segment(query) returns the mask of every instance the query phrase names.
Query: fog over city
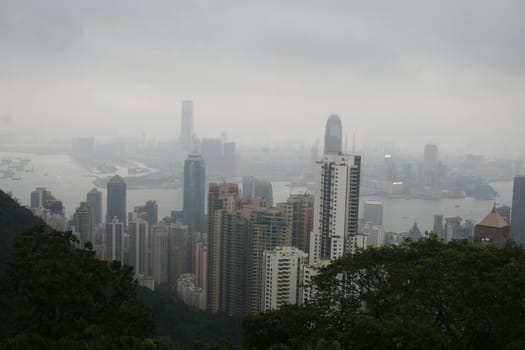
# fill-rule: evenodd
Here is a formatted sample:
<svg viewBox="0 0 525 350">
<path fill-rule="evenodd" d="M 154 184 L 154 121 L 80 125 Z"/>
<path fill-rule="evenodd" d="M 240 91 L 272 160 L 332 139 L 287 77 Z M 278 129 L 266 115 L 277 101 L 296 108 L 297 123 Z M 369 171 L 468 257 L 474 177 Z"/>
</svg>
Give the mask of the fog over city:
<svg viewBox="0 0 525 350">
<path fill-rule="evenodd" d="M 340 114 L 345 133 L 351 137 L 355 132 L 358 146 L 389 141 L 402 150 L 420 153 L 425 142 L 437 144 L 443 152 L 485 154 L 491 156 L 520 157 L 525 141 L 521 135 L 525 127 L 525 48 L 523 44 L 525 3 L 521 1 L 343 1 L 140 1 L 0 0 L 0 132 L 26 140 L 61 138 L 68 141 L 74 136 L 171 138 L 180 135 L 180 107 L 183 100 L 194 100 L 194 131 L 201 137 L 218 137 L 224 132 L 240 146 L 313 145 L 316 138 L 322 139 L 325 122 L 330 113 Z"/>
</svg>

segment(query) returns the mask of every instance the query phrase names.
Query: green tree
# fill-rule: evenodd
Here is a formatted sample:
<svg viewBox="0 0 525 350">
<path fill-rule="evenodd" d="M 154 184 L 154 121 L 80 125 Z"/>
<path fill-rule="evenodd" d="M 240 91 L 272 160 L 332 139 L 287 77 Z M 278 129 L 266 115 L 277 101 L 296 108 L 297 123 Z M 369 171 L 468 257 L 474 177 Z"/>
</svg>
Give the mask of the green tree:
<svg viewBox="0 0 525 350">
<path fill-rule="evenodd" d="M 502 248 L 455 241 L 447 245 L 433 237 L 395 247 L 372 248 L 340 259 L 320 270 L 314 281 L 318 293 L 316 301 L 311 305 L 283 309 L 254 316 L 243 324 L 246 344 L 260 349 L 277 344 L 286 344 L 290 349 L 295 347 L 297 335 L 303 340 L 298 349 L 336 347 L 348 349 L 517 349 L 525 345 L 525 251 L 520 247 L 510 245 Z M 286 325 L 296 322 L 303 324 L 317 324 L 309 333 L 294 328 L 281 334 L 275 325 Z M 298 311 L 310 310 L 302 320 L 297 321 Z M 270 334 L 276 334 L 274 341 Z"/>
<path fill-rule="evenodd" d="M 109 263 L 95 258 L 95 253 L 88 244 L 85 248 L 77 248 L 78 242 L 72 232 L 55 232 L 45 233 L 42 226 L 28 231 L 16 238 L 14 255 L 1 279 L 0 296 L 0 305 L 2 313 L 4 344 L 13 344 L 44 340 L 55 342 L 59 341 L 68 342 L 84 341 L 88 343 L 100 339 L 144 339 L 154 337 L 154 326 L 151 311 L 139 301 L 137 294 L 137 285 L 131 268 L 115 261 Z"/>
</svg>

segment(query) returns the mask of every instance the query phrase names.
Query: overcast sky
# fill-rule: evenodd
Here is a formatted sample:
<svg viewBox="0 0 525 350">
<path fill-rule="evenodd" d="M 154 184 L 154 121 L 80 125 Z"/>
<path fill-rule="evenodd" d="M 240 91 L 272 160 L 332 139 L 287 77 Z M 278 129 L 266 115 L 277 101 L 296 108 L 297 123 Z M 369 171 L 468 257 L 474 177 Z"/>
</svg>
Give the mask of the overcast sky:
<svg viewBox="0 0 525 350">
<path fill-rule="evenodd" d="M 88 0 L 0 0 L 0 123 L 16 130 L 30 124 L 34 130 L 75 135 L 125 135 L 169 138 L 179 135 L 181 100 L 194 100 L 195 131 L 199 136 L 216 137 L 226 130 L 228 138 L 244 145 L 262 145 L 311 144 L 322 135 L 327 116 L 331 113 L 340 114 L 345 132 L 356 135 L 358 144 L 393 141 L 401 148 L 421 148 L 425 142 L 437 143 L 442 149 L 489 154 L 507 151 L 512 157 L 525 154 L 525 1 L 489 0 L 384 1 L 232 0 L 158 0 Z"/>
</svg>

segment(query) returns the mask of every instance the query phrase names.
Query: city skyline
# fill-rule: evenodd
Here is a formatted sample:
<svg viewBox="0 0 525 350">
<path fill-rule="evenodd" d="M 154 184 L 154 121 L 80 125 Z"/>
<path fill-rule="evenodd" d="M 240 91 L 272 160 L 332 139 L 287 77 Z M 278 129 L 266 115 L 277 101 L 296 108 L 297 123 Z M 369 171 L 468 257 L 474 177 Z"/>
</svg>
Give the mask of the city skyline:
<svg viewBox="0 0 525 350">
<path fill-rule="evenodd" d="M 334 1 L 326 4 L 287 2 L 276 10 L 275 3 L 247 4 L 233 0 L 222 6 L 207 6 L 189 2 L 154 1 L 147 4 L 96 1 L 77 6 L 62 0 L 51 0 L 46 6 L 9 1 L 0 3 L 2 48 L 0 89 L 7 100 L 0 110 L 2 135 L 8 137 L 15 134 L 20 142 L 37 142 L 45 137 L 58 138 L 65 134 L 100 137 L 127 136 L 170 138 L 180 134 L 179 111 L 182 100 L 193 100 L 194 129 L 202 138 L 218 137 L 224 130 L 242 146 L 308 144 L 319 138 L 324 122 L 322 116 L 337 111 L 345 127 L 343 134 L 356 135 L 358 145 L 365 142 L 398 141 L 400 149 L 412 149 L 423 143 L 439 144 L 446 153 L 461 150 L 492 155 L 504 152 L 516 157 L 524 145 L 518 130 L 523 129 L 524 50 L 520 40 L 525 26 L 519 14 L 525 11 L 523 2 L 509 0 L 479 5 L 476 1 L 394 4 L 387 2 L 364 4 Z M 301 133 L 284 131 L 295 129 L 301 124 Z M 269 125 L 280 125 L 269 133 Z"/>
</svg>

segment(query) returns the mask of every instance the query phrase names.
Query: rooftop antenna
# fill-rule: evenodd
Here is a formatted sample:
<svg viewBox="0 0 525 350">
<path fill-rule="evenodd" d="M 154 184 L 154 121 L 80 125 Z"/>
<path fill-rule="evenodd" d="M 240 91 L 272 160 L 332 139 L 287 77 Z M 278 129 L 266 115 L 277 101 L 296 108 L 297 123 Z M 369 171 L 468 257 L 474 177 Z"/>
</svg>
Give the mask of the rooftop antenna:
<svg viewBox="0 0 525 350">
<path fill-rule="evenodd" d="M 355 154 L 355 148 L 356 140 L 355 131 L 353 134 L 353 141 L 352 154 L 356 155 Z"/>
</svg>

